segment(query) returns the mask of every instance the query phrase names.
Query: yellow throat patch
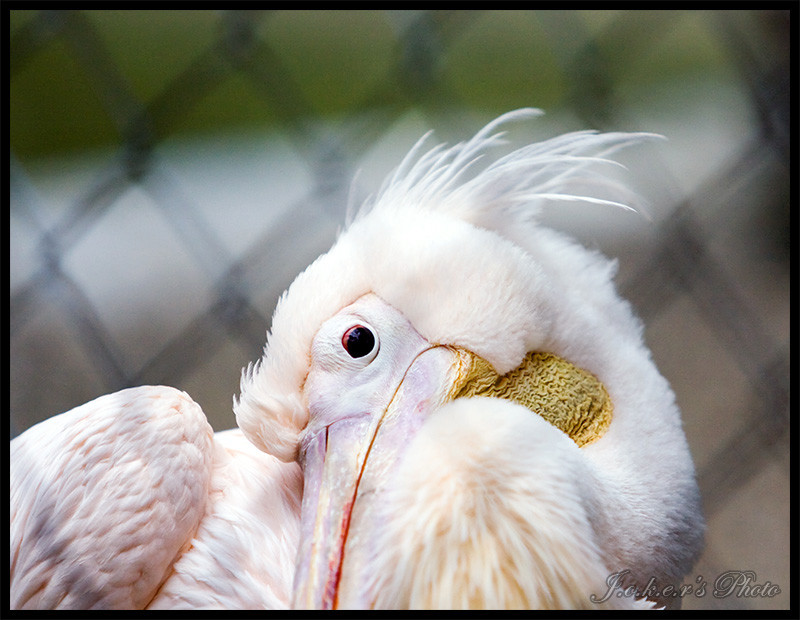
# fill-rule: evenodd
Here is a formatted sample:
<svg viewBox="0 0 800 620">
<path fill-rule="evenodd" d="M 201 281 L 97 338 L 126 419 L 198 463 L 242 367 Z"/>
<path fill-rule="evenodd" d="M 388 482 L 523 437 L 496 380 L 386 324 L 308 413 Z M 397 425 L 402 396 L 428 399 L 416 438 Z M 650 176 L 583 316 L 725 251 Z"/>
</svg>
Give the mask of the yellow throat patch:
<svg viewBox="0 0 800 620">
<path fill-rule="evenodd" d="M 605 433 L 611 421 L 613 408 L 611 400 L 603 384 L 592 374 L 553 354 L 538 352 L 529 352 L 518 367 L 503 375 L 499 375 L 485 359 L 471 353 L 461 356 L 465 366 L 460 373 L 461 378 L 451 393 L 453 398 L 479 396 L 502 398 L 522 405 L 536 413 L 568 435 L 580 447 L 595 441 Z"/>
</svg>

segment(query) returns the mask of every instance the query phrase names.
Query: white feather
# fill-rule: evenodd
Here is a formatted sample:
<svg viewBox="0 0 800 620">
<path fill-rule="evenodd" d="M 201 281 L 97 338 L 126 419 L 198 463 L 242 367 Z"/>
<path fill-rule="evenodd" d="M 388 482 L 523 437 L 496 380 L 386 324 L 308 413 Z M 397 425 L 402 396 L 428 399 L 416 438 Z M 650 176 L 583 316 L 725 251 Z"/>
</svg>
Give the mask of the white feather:
<svg viewBox="0 0 800 620">
<path fill-rule="evenodd" d="M 614 419 L 602 439 L 581 449 L 582 457 L 603 482 L 597 490 L 601 510 L 588 514 L 598 537 L 614 555 L 608 566 L 632 567 L 634 578 L 644 584 L 654 574 L 665 580 L 679 580 L 692 564 L 702 543 L 703 529 L 694 470 L 672 391 L 653 363 L 642 337 L 642 326 L 614 288 L 615 263 L 556 232 L 541 227 L 531 215 L 550 201 L 576 200 L 615 205 L 627 202 L 618 183 L 604 181 L 611 155 L 626 146 L 655 137 L 651 134 L 576 132 L 521 148 L 478 170 L 478 157 L 501 140 L 494 130 L 501 123 L 534 115 L 529 109 L 502 116 L 469 141 L 449 148 L 438 146 L 423 155 L 420 141 L 379 193 L 358 214 L 333 247 L 299 275 L 278 303 L 262 360 L 245 374 L 235 410 L 240 427 L 256 445 L 284 460 L 296 459 L 299 437 L 309 418 L 302 391 L 308 369 L 311 343 L 320 326 L 342 308 L 371 292 L 400 312 L 428 342 L 459 346 L 485 358 L 500 375 L 516 367 L 528 351 L 551 352 L 596 375 L 605 386 L 614 404 Z M 579 185 L 604 190 L 589 194 L 575 188 Z M 620 536 L 617 524 L 624 524 L 624 538 Z"/>
<path fill-rule="evenodd" d="M 341 234 L 334 247 L 303 272 L 279 300 L 262 359 L 248 367 L 242 375 L 240 397 L 233 402 L 239 425 L 256 445 L 283 460 L 296 459 L 298 434 L 307 423 L 307 413 L 299 391 L 307 371 L 310 343 L 321 323 L 341 308 L 369 291 L 414 302 L 426 336 L 445 343 L 449 337 L 480 349 L 499 368 L 511 369 L 538 340 L 548 321 L 537 309 L 547 302 L 538 298 L 541 278 L 531 279 L 529 272 L 538 269 L 524 254 L 537 233 L 530 221 L 543 204 L 568 200 L 624 207 L 631 193 L 596 169 L 620 165 L 607 158 L 623 147 L 658 136 L 646 133 L 620 133 L 574 132 L 520 148 L 477 170 L 477 165 L 489 149 L 504 143 L 498 126 L 540 115 L 540 110 L 528 108 L 506 113 L 481 129 L 471 140 L 448 147 L 440 144 L 423 153 L 430 132 L 418 141 L 374 198 L 368 199 Z M 494 292 L 478 290 L 492 283 L 508 282 L 506 320 L 496 320 L 495 304 L 488 304 L 484 317 L 452 315 L 451 309 L 463 306 L 456 297 L 492 299 Z M 461 291 L 438 288 L 440 298 L 412 300 L 411 283 L 430 285 L 436 279 L 461 286 Z M 502 354 L 486 351 L 475 341 L 503 328 L 509 337 L 498 342 L 498 347 L 516 335 L 518 340 Z M 611 195 L 595 196 L 569 190 L 578 183 L 587 188 L 587 179 L 597 190 Z M 500 234 L 489 238 L 474 227 Z M 417 275 L 398 282 L 398 273 Z M 455 255 L 464 260 L 459 266 L 451 262 Z"/>
<path fill-rule="evenodd" d="M 11 442 L 10 491 L 11 558 L 10 603 L 11 609 L 286 608 L 289 603 L 298 536 L 302 481 L 298 464 L 285 464 L 255 449 L 238 429 L 213 435 L 201 408 L 183 392 L 163 386 L 144 386 L 106 395 L 34 426 Z"/>
</svg>

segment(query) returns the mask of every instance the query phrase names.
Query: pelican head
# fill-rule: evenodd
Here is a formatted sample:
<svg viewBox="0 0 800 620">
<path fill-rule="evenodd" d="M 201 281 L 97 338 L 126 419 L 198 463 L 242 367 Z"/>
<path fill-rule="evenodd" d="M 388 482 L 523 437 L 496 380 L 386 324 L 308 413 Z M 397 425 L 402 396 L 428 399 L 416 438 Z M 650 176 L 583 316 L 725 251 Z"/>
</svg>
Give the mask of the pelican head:
<svg viewBox="0 0 800 620">
<path fill-rule="evenodd" d="M 235 409 L 239 426 L 255 445 L 285 461 L 299 460 L 304 476 L 301 534 L 294 585 L 293 606 L 310 608 L 429 607 L 593 607 L 613 572 L 624 570 L 633 584 L 681 579 L 699 551 L 702 528 L 694 471 L 671 390 L 655 367 L 641 337 L 641 326 L 612 287 L 614 264 L 535 222 L 539 206 L 562 199 L 618 204 L 609 197 L 575 195 L 575 179 L 602 178 L 610 153 L 649 135 L 581 132 L 521 148 L 475 173 L 472 164 L 484 150 L 499 143 L 498 124 L 537 113 L 525 109 L 501 117 L 465 143 L 420 154 L 420 142 L 372 202 L 361 210 L 329 251 L 303 271 L 278 302 L 263 358 L 245 371 Z M 610 598 L 608 606 L 650 606 L 654 601 Z"/>
</svg>

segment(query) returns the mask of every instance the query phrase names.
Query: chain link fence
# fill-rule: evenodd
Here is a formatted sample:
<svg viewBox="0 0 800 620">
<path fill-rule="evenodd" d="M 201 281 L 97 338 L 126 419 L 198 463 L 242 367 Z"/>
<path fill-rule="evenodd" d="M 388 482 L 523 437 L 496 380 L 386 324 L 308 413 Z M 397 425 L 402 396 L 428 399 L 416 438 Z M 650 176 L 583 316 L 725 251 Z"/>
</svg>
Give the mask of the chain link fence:
<svg viewBox="0 0 800 620">
<path fill-rule="evenodd" d="M 545 107 L 545 119 L 510 133 L 515 144 L 578 128 L 664 132 L 671 142 L 637 150 L 627 158 L 637 189 L 649 202 L 649 219 L 584 207 L 543 214 L 545 221 L 620 259 L 619 287 L 644 320 L 654 357 L 676 391 L 697 469 L 709 527 L 706 552 L 686 583 L 709 582 L 706 594 L 685 597 L 683 608 L 785 608 L 789 606 L 789 31 L 791 11 L 9 11 L 11 107 L 10 210 L 10 435 L 104 393 L 139 384 L 167 384 L 186 390 L 201 404 L 217 431 L 235 425 L 231 407 L 242 367 L 259 357 L 277 297 L 303 268 L 329 247 L 344 219 L 351 179 L 359 169 L 366 185 L 376 184 L 427 128 L 449 143 L 467 137 L 493 116 L 518 106 Z M 729 570 L 750 570 L 780 588 L 773 596 L 713 595 L 713 579 Z"/>
</svg>

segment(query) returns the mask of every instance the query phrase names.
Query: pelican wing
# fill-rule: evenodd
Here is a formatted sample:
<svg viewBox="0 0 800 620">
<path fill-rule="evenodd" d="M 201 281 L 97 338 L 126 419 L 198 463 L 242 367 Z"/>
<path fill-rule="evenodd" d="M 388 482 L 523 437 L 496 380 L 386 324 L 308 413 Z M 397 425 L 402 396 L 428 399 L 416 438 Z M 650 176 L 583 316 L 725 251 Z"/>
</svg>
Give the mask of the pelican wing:
<svg viewBox="0 0 800 620">
<path fill-rule="evenodd" d="M 146 386 L 106 395 L 34 426 L 10 443 L 10 608 L 115 609 L 141 609 L 151 601 L 194 534 L 204 513 L 209 490 L 214 435 L 200 407 L 184 393 L 171 388 Z"/>
</svg>

